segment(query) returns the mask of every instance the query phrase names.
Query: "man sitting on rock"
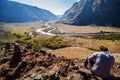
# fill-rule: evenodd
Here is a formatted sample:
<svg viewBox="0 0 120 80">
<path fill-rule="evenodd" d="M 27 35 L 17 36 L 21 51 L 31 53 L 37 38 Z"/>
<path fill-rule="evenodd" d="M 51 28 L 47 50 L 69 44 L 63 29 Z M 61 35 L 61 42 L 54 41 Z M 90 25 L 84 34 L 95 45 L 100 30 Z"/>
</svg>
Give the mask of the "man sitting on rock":
<svg viewBox="0 0 120 80">
<path fill-rule="evenodd" d="M 109 78 L 110 78 L 110 71 L 112 67 L 114 64 L 114 57 L 113 56 L 109 54 L 108 50 L 109 49 L 103 46 L 100 46 L 99 50 L 100 48 L 100 52 L 96 52 L 94 53 L 86 59 L 85 64 L 85 66 L 88 70 L 88 65 L 87 67 L 88 63 L 92 73 L 93 74 L 100 77 L 104 79 Z"/>
</svg>

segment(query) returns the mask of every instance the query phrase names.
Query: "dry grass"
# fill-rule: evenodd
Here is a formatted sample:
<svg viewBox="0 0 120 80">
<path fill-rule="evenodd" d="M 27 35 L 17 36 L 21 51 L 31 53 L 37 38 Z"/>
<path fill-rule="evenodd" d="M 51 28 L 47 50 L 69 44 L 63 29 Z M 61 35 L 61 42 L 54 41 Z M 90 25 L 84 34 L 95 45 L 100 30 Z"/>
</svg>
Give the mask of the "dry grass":
<svg viewBox="0 0 120 80">
<path fill-rule="evenodd" d="M 61 33 L 94 33 L 102 31 L 115 32 L 120 32 L 120 28 L 107 27 L 101 26 L 91 26 L 93 25 L 87 26 L 75 26 L 71 25 L 59 24 L 55 24 L 55 25 Z"/>
<path fill-rule="evenodd" d="M 79 38 L 77 38 L 73 37 L 69 37 L 64 39 L 70 42 L 72 46 L 79 47 L 83 47 L 89 49 L 98 50 L 99 46 L 103 45 L 109 48 L 109 51 L 113 53 L 120 53 L 120 41 L 104 40 L 91 39 L 81 38 L 77 37 Z"/>
<path fill-rule="evenodd" d="M 11 31 L 22 34 L 25 32 L 27 32 L 32 31 L 37 29 L 42 28 L 43 23 L 42 25 L 42 23 L 36 23 L 38 22 L 34 23 L 20 23 L 8 24 L 9 23 L 2 25 L 0 25 L 0 28 L 5 31 Z"/>
<path fill-rule="evenodd" d="M 47 51 L 50 52 L 56 55 L 57 56 L 64 56 L 68 58 L 75 58 L 84 59 L 89 55 L 95 51 L 92 51 L 88 49 L 80 47 L 67 47 L 69 48 L 64 48 L 55 50 L 51 50 Z"/>
<path fill-rule="evenodd" d="M 50 52 L 56 55 L 57 56 L 64 56 L 68 58 L 75 58 L 84 59 L 88 56 L 97 51 L 93 51 L 95 50 L 99 50 L 99 46 L 103 45 L 109 48 L 110 53 L 115 56 L 115 60 L 116 62 L 120 62 L 120 41 L 103 40 L 92 39 L 78 38 L 70 37 L 68 38 L 63 38 L 67 41 L 70 42 L 73 47 L 64 48 L 55 50 L 51 50 L 47 51 Z"/>
<path fill-rule="evenodd" d="M 86 45 L 86 47 L 90 47 L 96 49 L 100 46 L 103 45 L 104 45 L 109 48 L 109 51 L 112 52 L 120 52 L 119 48 L 118 50 L 119 46 L 118 44 L 117 46 L 117 43 L 115 43 L 109 40 L 96 40 L 94 41 L 95 40 L 91 41 L 93 43 L 89 45 Z M 119 44 L 120 44 L 120 42 L 118 43 Z"/>
<path fill-rule="evenodd" d="M 48 50 L 48 52 L 55 54 L 57 56 L 63 56 L 68 58 L 72 58 L 85 59 L 89 56 L 95 52 L 95 51 L 90 50 L 85 48 L 79 47 L 67 47 L 69 48 L 65 48 L 54 50 Z M 111 53 L 111 56 L 112 54 L 115 58 L 115 62 L 118 62 L 119 64 L 120 60 L 120 53 Z"/>
</svg>

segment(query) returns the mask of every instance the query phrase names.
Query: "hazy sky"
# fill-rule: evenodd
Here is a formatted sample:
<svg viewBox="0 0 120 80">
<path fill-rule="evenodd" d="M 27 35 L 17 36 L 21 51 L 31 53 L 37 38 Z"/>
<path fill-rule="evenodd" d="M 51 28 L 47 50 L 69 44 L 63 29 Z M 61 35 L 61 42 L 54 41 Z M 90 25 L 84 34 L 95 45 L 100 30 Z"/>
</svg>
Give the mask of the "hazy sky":
<svg viewBox="0 0 120 80">
<path fill-rule="evenodd" d="M 46 9 L 52 12 L 57 15 L 61 15 L 62 14 L 74 4 L 74 3 L 80 1 L 78 0 L 12 0 L 10 1 L 14 1 L 22 3 L 31 5 L 36 6 L 40 8 Z"/>
</svg>

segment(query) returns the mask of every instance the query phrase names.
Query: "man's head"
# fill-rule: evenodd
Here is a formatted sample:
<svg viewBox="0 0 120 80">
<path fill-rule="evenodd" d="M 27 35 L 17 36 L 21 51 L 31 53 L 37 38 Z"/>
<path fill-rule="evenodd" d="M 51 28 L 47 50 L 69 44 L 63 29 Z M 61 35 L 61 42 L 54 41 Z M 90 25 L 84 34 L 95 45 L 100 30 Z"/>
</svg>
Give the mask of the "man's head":
<svg viewBox="0 0 120 80">
<path fill-rule="evenodd" d="M 102 46 L 99 47 L 99 50 L 102 51 L 108 51 L 108 47 L 107 49 L 106 47 L 102 45 Z"/>
</svg>

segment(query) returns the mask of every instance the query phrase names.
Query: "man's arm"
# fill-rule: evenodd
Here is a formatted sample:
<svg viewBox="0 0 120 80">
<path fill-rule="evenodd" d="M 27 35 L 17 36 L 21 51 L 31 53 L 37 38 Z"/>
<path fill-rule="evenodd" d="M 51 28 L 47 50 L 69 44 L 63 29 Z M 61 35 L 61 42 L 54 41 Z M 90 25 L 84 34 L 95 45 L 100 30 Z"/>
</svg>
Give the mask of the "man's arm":
<svg viewBox="0 0 120 80">
<path fill-rule="evenodd" d="M 90 64 L 89 67 L 92 67 L 93 66 L 95 62 L 94 62 L 97 57 L 97 54 L 99 53 L 94 53 L 86 59 L 84 63 L 85 68 L 89 69 L 88 66 L 88 64 Z"/>
<path fill-rule="evenodd" d="M 88 61 L 94 60 L 98 57 L 96 56 L 100 53 L 95 52 L 97 53 L 94 53 L 90 56 L 88 57 Z"/>
</svg>

